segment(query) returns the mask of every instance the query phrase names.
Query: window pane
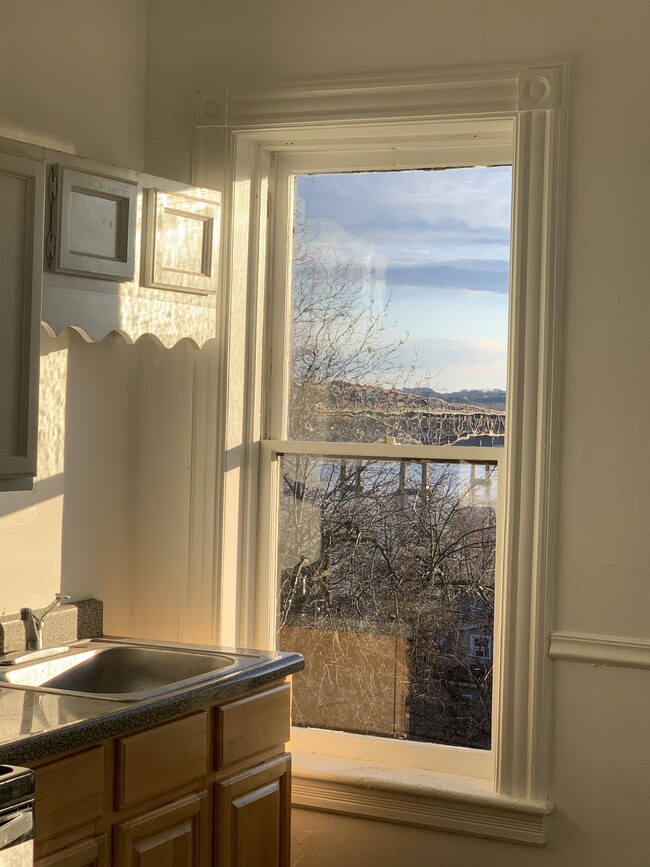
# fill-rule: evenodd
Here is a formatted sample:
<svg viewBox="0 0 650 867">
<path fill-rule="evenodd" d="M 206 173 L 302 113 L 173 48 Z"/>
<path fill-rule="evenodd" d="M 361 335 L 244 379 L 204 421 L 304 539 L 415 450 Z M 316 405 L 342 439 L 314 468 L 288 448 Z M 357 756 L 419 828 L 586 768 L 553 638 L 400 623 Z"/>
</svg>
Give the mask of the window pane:
<svg viewBox="0 0 650 867">
<path fill-rule="evenodd" d="M 402 443 L 503 445 L 505 405 L 511 178 L 509 166 L 454 169 L 302 175 L 296 177 L 294 244 L 292 275 L 293 311 L 289 439 L 370 442 L 390 436 Z"/>
<path fill-rule="evenodd" d="M 469 465 L 438 462 L 352 461 L 286 455 L 281 460 L 281 494 L 279 508 L 279 647 L 301 652 L 306 658 L 306 671 L 294 677 L 293 724 L 398 738 L 486 749 L 490 746 L 497 470 L 494 464 Z"/>
</svg>

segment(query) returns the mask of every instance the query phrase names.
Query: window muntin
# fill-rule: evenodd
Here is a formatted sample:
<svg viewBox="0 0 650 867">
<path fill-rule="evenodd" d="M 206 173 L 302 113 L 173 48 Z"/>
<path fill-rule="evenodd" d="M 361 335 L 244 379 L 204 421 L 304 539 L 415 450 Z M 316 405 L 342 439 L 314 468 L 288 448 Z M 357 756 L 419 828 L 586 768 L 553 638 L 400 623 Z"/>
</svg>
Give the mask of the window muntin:
<svg viewBox="0 0 650 867">
<path fill-rule="evenodd" d="M 280 646 L 304 651 L 308 671 L 297 679 L 293 717 L 298 725 L 487 750 L 491 745 L 492 661 L 470 652 L 470 635 L 478 629 L 491 643 L 494 627 L 497 491 L 496 480 L 504 442 L 509 249 L 510 167 L 289 175 L 293 253 L 288 269 L 292 292 L 286 308 L 292 321 L 285 347 L 288 407 L 279 478 L 278 570 Z M 442 388 L 457 387 L 451 401 L 428 385 L 446 369 L 430 357 L 423 364 L 412 351 L 431 327 L 451 359 Z M 389 185 L 420 198 L 420 235 L 414 240 L 413 213 L 390 206 Z M 388 275 L 408 271 L 412 257 L 422 285 L 390 284 Z M 380 198 L 386 210 L 378 224 L 371 211 Z M 460 464 L 469 447 L 483 459 Z M 438 553 L 422 554 L 427 546 L 449 555 L 443 569 Z M 456 216 L 463 207 L 473 221 L 473 227 Z M 355 443 L 354 460 L 339 450 Z M 406 324 L 421 330 L 411 339 Z M 356 236 L 347 223 L 352 210 Z"/>
</svg>

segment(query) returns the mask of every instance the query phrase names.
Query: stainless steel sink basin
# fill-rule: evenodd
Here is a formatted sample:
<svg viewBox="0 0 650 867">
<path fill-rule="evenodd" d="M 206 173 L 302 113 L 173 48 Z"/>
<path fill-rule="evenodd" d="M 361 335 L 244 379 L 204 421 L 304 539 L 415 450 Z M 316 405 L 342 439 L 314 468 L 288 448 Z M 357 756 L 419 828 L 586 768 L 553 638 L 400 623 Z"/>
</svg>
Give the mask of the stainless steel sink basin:
<svg viewBox="0 0 650 867">
<path fill-rule="evenodd" d="M 245 652 L 222 652 L 183 646 L 147 645 L 126 640 L 122 641 L 98 639 L 77 642 L 59 650 L 59 654 L 30 660 L 29 655 L 22 656 L 20 662 L 0 672 L 0 686 L 13 686 L 53 693 L 78 695 L 120 701 L 133 701 L 151 698 L 208 680 L 217 680 L 260 664 L 268 659 L 267 655 Z"/>
</svg>

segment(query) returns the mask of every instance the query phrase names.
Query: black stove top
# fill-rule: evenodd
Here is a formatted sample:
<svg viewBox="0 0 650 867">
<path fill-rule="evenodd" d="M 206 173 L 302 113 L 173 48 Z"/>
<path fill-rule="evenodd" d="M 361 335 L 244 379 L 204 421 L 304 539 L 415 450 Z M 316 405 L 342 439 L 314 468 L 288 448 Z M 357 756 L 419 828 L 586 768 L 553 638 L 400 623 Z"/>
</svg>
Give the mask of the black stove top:
<svg viewBox="0 0 650 867">
<path fill-rule="evenodd" d="M 0 809 L 19 803 L 33 797 L 34 791 L 34 775 L 31 770 L 24 768 L 7 765 L 0 765 Z"/>
</svg>

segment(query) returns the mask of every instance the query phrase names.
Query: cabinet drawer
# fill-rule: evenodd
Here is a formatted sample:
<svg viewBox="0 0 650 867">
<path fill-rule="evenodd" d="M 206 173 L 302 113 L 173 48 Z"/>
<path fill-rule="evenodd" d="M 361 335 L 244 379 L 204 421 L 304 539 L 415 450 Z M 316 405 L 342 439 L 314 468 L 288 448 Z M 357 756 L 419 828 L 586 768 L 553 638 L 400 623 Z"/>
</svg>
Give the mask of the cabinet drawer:
<svg viewBox="0 0 650 867">
<path fill-rule="evenodd" d="M 291 687 L 287 682 L 265 691 L 228 703 L 216 708 L 215 727 L 216 738 L 215 751 L 215 765 L 217 770 L 273 748 L 283 746 L 290 738 Z"/>
<path fill-rule="evenodd" d="M 106 835 L 101 836 L 72 845 L 51 855 L 41 858 L 36 858 L 34 863 L 35 867 L 107 867 L 106 856 Z"/>
<path fill-rule="evenodd" d="M 174 789 L 206 774 L 207 770 L 207 712 L 200 713 L 141 732 L 118 739 L 116 752 L 117 768 L 116 807 L 120 809 L 154 796 Z"/>
<path fill-rule="evenodd" d="M 37 842 L 101 818 L 103 814 L 103 746 L 99 746 L 47 764 L 35 770 L 35 825 Z"/>
</svg>

